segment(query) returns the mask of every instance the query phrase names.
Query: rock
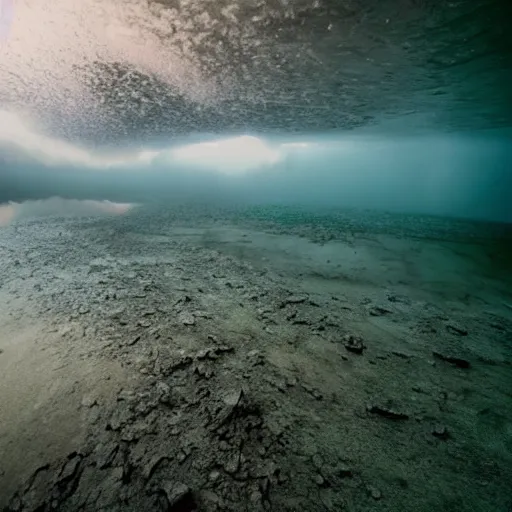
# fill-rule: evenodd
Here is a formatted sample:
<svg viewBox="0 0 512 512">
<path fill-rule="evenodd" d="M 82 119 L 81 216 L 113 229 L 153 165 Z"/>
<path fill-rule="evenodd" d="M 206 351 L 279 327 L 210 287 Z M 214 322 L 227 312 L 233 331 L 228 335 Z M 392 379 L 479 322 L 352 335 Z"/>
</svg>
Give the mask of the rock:
<svg viewBox="0 0 512 512">
<path fill-rule="evenodd" d="M 158 466 L 164 462 L 171 460 L 168 456 L 156 455 L 151 458 L 151 460 L 143 467 L 142 471 L 143 475 L 146 479 L 146 480 L 150 480 L 152 476 L 156 470 Z"/>
<path fill-rule="evenodd" d="M 187 459 L 190 454 L 191 453 L 184 450 L 179 452 L 176 458 L 179 464 L 181 464 Z"/>
<path fill-rule="evenodd" d="M 320 455 L 316 454 L 315 454 L 312 459 L 312 462 L 315 468 L 319 470 L 320 469 L 321 469 L 324 463 Z"/>
<path fill-rule="evenodd" d="M 410 419 L 408 415 L 404 413 L 395 411 L 387 407 L 383 407 L 378 405 L 371 405 L 367 407 L 367 411 L 370 413 L 379 415 L 386 418 L 396 420 L 405 420 Z"/>
<path fill-rule="evenodd" d="M 193 314 L 189 312 L 182 311 L 178 316 L 178 321 L 184 325 L 187 326 L 191 326 L 195 325 L 195 318 Z"/>
<path fill-rule="evenodd" d="M 199 360 L 203 360 L 207 358 L 209 355 L 212 349 L 202 349 L 204 350 L 200 350 L 196 355 L 196 358 Z"/>
<path fill-rule="evenodd" d="M 225 394 L 223 398 L 224 405 L 221 409 L 217 417 L 213 422 L 211 429 L 216 430 L 220 428 L 224 425 L 229 422 L 234 415 L 236 410 L 241 406 L 241 403 L 244 397 L 244 393 L 242 389 L 239 389 Z"/>
<path fill-rule="evenodd" d="M 208 510 L 206 511 L 215 510 L 225 510 L 224 506 L 223 501 L 217 494 L 209 490 L 202 490 L 200 496 L 200 500 L 202 505 L 204 505 L 201 510 Z"/>
<path fill-rule="evenodd" d="M 354 475 L 353 474 L 352 470 L 346 465 L 343 462 L 336 466 L 335 471 L 335 472 L 339 477 L 344 478 L 350 478 Z"/>
<path fill-rule="evenodd" d="M 369 485 L 367 488 L 369 495 L 375 500 L 379 500 L 382 498 L 382 494 L 380 490 L 377 488 L 373 486 Z"/>
<path fill-rule="evenodd" d="M 120 308 L 113 311 L 107 316 L 111 319 L 114 320 L 118 320 L 123 316 L 125 312 L 125 308 Z"/>
<path fill-rule="evenodd" d="M 477 356 L 477 359 L 478 361 L 491 366 L 496 366 L 500 364 L 500 362 L 496 360 L 483 356 Z"/>
<path fill-rule="evenodd" d="M 113 411 L 111 415 L 110 420 L 107 422 L 106 429 L 109 430 L 117 431 L 124 427 L 128 423 L 133 420 L 133 413 L 125 407 L 124 408 L 116 407 Z"/>
<path fill-rule="evenodd" d="M 205 364 L 197 364 L 194 369 L 194 373 L 200 377 L 201 378 L 210 379 L 214 374 L 213 370 L 207 368 Z"/>
<path fill-rule="evenodd" d="M 289 387 L 293 387 L 297 385 L 297 379 L 294 377 L 288 377 L 286 380 L 286 386 Z"/>
<path fill-rule="evenodd" d="M 379 306 L 375 306 L 371 308 L 368 311 L 371 316 L 382 316 L 387 315 L 392 313 L 392 311 L 384 307 Z"/>
<path fill-rule="evenodd" d="M 217 355 L 219 355 L 227 353 L 232 353 L 234 352 L 234 348 L 230 346 L 226 345 L 220 345 L 215 348 L 214 351 Z"/>
<path fill-rule="evenodd" d="M 311 393 L 311 394 L 316 400 L 320 400 L 319 401 L 323 399 L 323 395 L 318 391 L 319 390 L 313 389 Z"/>
<path fill-rule="evenodd" d="M 177 359 L 171 362 L 170 363 L 168 369 L 172 372 L 184 369 L 191 365 L 193 361 L 192 357 L 189 356 L 185 354 L 183 354 Z"/>
<path fill-rule="evenodd" d="M 277 480 L 279 484 L 283 484 L 287 482 L 288 482 L 289 479 L 287 475 L 281 471 L 279 469 L 276 474 Z"/>
<path fill-rule="evenodd" d="M 171 404 L 171 389 L 169 385 L 164 382 L 160 381 L 155 384 L 155 388 L 158 396 L 159 402 L 167 405 Z"/>
<path fill-rule="evenodd" d="M 449 435 L 448 431 L 447 431 L 446 427 L 445 427 L 441 425 L 436 425 L 432 430 L 432 435 L 433 435 L 438 438 L 444 440 L 448 439 Z"/>
<path fill-rule="evenodd" d="M 214 482 L 218 481 L 221 475 L 219 471 L 218 470 L 215 470 L 211 471 L 208 477 L 208 478 L 210 482 Z"/>
<path fill-rule="evenodd" d="M 314 478 L 314 480 L 317 485 L 321 487 L 324 486 L 325 482 L 325 480 L 321 474 L 316 474 Z"/>
<path fill-rule="evenodd" d="M 227 474 L 233 474 L 237 472 L 239 468 L 240 462 L 238 454 L 230 456 L 225 462 L 224 461 L 223 467 Z"/>
<path fill-rule="evenodd" d="M 471 367 L 470 362 L 464 359 L 455 356 L 447 355 L 441 353 L 436 351 L 433 351 L 433 356 L 436 358 L 444 361 L 454 365 L 459 368 L 467 369 Z"/>
<path fill-rule="evenodd" d="M 67 480 L 72 478 L 76 473 L 82 459 L 82 456 L 77 454 L 78 453 L 74 452 L 69 455 L 67 461 L 62 468 L 59 477 L 59 481 Z"/>
<path fill-rule="evenodd" d="M 117 401 L 133 401 L 135 398 L 135 392 L 130 390 L 121 389 L 118 394 L 117 399 Z"/>
<path fill-rule="evenodd" d="M 311 325 L 311 321 L 305 318 L 295 318 L 292 323 L 294 325 Z"/>
<path fill-rule="evenodd" d="M 260 480 L 259 485 L 259 490 L 261 493 L 265 502 L 268 502 L 269 498 L 271 483 L 269 478 L 265 478 L 262 480 Z"/>
<path fill-rule="evenodd" d="M 128 346 L 132 346 L 138 342 L 139 340 L 140 342 L 141 336 L 139 335 L 137 335 L 129 341 L 127 343 Z"/>
<path fill-rule="evenodd" d="M 344 339 L 345 343 L 344 345 L 347 350 L 351 352 L 359 355 L 363 354 L 364 349 L 366 348 L 363 342 L 362 338 L 356 336 L 350 335 L 346 335 Z"/>
<path fill-rule="evenodd" d="M 260 491 L 258 490 L 254 490 L 250 495 L 249 499 L 253 506 L 262 502 L 263 497 Z"/>
<path fill-rule="evenodd" d="M 213 318 L 209 313 L 200 311 L 196 311 L 192 314 L 197 318 L 211 319 Z"/>
<path fill-rule="evenodd" d="M 286 392 L 287 388 L 286 383 L 274 377 L 268 375 L 263 377 L 264 380 L 272 386 L 279 390 L 279 391 L 283 393 Z"/>
<path fill-rule="evenodd" d="M 171 511 L 193 512 L 198 508 L 193 496 L 190 488 L 185 483 L 176 483 L 168 481 L 165 481 L 161 484 L 160 489 L 164 494 L 168 503 L 168 510 Z"/>
<path fill-rule="evenodd" d="M 243 390 L 242 389 L 238 389 L 234 391 L 226 394 L 223 399 L 224 403 L 229 407 L 237 407 L 240 403 L 243 398 L 244 394 Z"/>
<path fill-rule="evenodd" d="M 297 315 L 297 311 L 295 310 L 292 311 L 286 315 L 286 320 L 289 321 L 293 320 Z"/>
<path fill-rule="evenodd" d="M 323 395 L 317 390 L 306 384 L 302 383 L 301 385 L 303 389 L 313 397 L 318 400 L 322 400 L 323 399 Z"/>
<path fill-rule="evenodd" d="M 98 404 L 96 399 L 89 396 L 84 396 L 81 403 L 82 407 L 86 408 L 90 408 Z"/>
<path fill-rule="evenodd" d="M 285 305 L 295 304 L 299 304 L 303 303 L 307 300 L 307 296 L 293 295 L 287 298 L 280 304 L 280 308 L 283 308 L 287 306 Z"/>
<path fill-rule="evenodd" d="M 97 465 L 99 469 L 104 469 L 112 465 L 120 449 L 120 445 L 114 442 L 112 442 L 105 445 L 100 443 L 95 447 L 95 451 L 97 459 Z"/>
<path fill-rule="evenodd" d="M 410 360 L 412 356 L 408 354 L 398 351 L 392 351 L 392 354 L 400 358 L 408 360 L 409 358 Z"/>
<path fill-rule="evenodd" d="M 264 365 L 265 363 L 265 359 L 264 355 L 259 352 L 261 351 L 255 350 L 250 351 L 247 355 L 250 361 L 253 366 Z"/>
<path fill-rule="evenodd" d="M 400 303 L 409 304 L 410 302 L 408 298 L 406 297 L 401 296 L 393 294 L 389 294 L 387 297 L 388 301 L 394 303 Z"/>
<path fill-rule="evenodd" d="M 461 336 L 466 336 L 468 335 L 468 331 L 462 327 L 458 325 L 453 323 L 450 323 L 446 325 L 446 330 L 450 333 L 454 335 Z"/>
</svg>

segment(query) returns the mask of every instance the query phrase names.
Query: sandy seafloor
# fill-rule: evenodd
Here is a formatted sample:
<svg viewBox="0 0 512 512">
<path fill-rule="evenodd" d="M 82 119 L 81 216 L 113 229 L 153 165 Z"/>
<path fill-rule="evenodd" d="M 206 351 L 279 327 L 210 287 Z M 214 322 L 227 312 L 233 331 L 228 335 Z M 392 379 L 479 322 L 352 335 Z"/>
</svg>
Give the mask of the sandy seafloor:
<svg viewBox="0 0 512 512">
<path fill-rule="evenodd" d="M 512 239 L 510 227 L 437 218 L 352 211 L 318 211 L 287 207 L 140 207 L 120 217 L 24 219 L 0 230 L 0 509 L 14 511 L 261 511 L 469 511 L 510 512 L 512 508 Z"/>
</svg>

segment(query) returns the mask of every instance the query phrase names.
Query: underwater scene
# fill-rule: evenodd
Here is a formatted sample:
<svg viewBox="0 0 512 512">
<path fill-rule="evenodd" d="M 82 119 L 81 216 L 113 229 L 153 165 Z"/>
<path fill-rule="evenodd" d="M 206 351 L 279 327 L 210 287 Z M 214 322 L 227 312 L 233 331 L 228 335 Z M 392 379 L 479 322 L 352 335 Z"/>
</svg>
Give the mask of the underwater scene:
<svg viewBox="0 0 512 512">
<path fill-rule="evenodd" d="M 512 40 L 509 27 L 512 3 L 491 0 L 0 0 L 0 510 L 7 512 L 169 511 L 174 512 L 512 512 Z"/>
</svg>

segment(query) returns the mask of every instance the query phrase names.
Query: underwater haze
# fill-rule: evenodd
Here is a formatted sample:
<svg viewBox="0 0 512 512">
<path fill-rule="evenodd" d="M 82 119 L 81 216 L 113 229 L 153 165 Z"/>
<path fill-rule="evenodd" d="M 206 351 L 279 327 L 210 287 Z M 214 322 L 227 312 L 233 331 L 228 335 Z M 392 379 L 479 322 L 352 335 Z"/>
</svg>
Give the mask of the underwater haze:
<svg viewBox="0 0 512 512">
<path fill-rule="evenodd" d="M 19 123 L 23 129 L 15 136 L 3 136 L 0 199 L 4 202 L 47 199 L 56 196 L 68 199 L 107 200 L 121 202 L 226 201 L 242 203 L 297 204 L 346 208 L 375 209 L 507 222 L 512 221 L 511 191 L 512 183 L 512 157 L 511 132 L 506 130 L 490 130 L 478 132 L 405 134 L 394 130 L 301 135 L 301 137 L 209 136 L 207 141 L 186 141 L 144 150 L 128 147 L 114 151 L 86 149 L 31 131 Z M 5 123 L 3 131 L 12 130 L 12 124 Z"/>
</svg>

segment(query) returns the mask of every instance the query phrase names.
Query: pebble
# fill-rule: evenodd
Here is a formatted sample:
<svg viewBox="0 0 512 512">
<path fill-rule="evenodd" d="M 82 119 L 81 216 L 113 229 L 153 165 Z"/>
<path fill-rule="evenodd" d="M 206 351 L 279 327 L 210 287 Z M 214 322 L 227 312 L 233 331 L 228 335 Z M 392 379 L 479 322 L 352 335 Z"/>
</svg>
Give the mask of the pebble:
<svg viewBox="0 0 512 512">
<path fill-rule="evenodd" d="M 368 491 L 371 497 L 375 500 L 379 500 L 382 498 L 382 494 L 380 490 L 373 486 L 368 486 Z"/>
<path fill-rule="evenodd" d="M 303 296 L 293 295 L 285 299 L 281 305 L 282 308 L 288 304 L 299 304 L 304 303 L 307 299 L 307 297 Z"/>
<path fill-rule="evenodd" d="M 290 377 L 286 379 L 286 386 L 291 387 L 293 387 L 297 385 L 297 379 L 294 377 Z"/>
<path fill-rule="evenodd" d="M 209 479 L 211 482 L 215 482 L 219 479 L 221 475 L 219 471 L 215 470 L 213 470 L 209 475 Z"/>
<path fill-rule="evenodd" d="M 254 504 L 259 503 L 262 501 L 263 497 L 260 491 L 253 491 L 250 496 L 250 502 Z"/>
<path fill-rule="evenodd" d="M 325 480 L 321 474 L 317 474 L 314 479 L 315 483 L 319 486 L 323 486 L 325 484 Z"/>
<path fill-rule="evenodd" d="M 344 339 L 345 345 L 346 350 L 359 355 L 363 354 L 364 349 L 366 348 L 361 337 L 350 335 L 346 335 Z"/>
<path fill-rule="evenodd" d="M 180 464 L 184 462 L 187 459 L 189 454 L 184 451 L 180 451 L 177 456 L 177 460 Z"/>
<path fill-rule="evenodd" d="M 312 459 L 313 464 L 316 469 L 320 469 L 323 465 L 323 461 L 319 454 L 315 454 Z"/>
<path fill-rule="evenodd" d="M 86 396 L 82 399 L 81 405 L 85 408 L 90 408 L 97 404 L 97 400 L 91 397 Z"/>
<path fill-rule="evenodd" d="M 384 307 L 377 306 L 369 309 L 368 311 L 371 316 L 382 316 L 387 315 L 392 313 L 392 311 Z"/>
<path fill-rule="evenodd" d="M 181 324 L 188 326 L 193 326 L 195 323 L 195 318 L 191 313 L 185 312 L 183 312 L 179 314 L 178 319 Z"/>
<path fill-rule="evenodd" d="M 466 336 L 468 335 L 468 331 L 464 328 L 456 324 L 452 323 L 446 325 L 446 330 L 451 334 L 461 336 Z"/>
<path fill-rule="evenodd" d="M 336 472 L 340 477 L 344 478 L 348 478 L 353 476 L 353 474 L 350 468 L 346 465 L 342 463 L 336 467 Z"/>
<path fill-rule="evenodd" d="M 447 439 L 449 436 L 447 429 L 444 426 L 440 425 L 436 425 L 433 429 L 431 434 L 440 439 Z"/>
</svg>

